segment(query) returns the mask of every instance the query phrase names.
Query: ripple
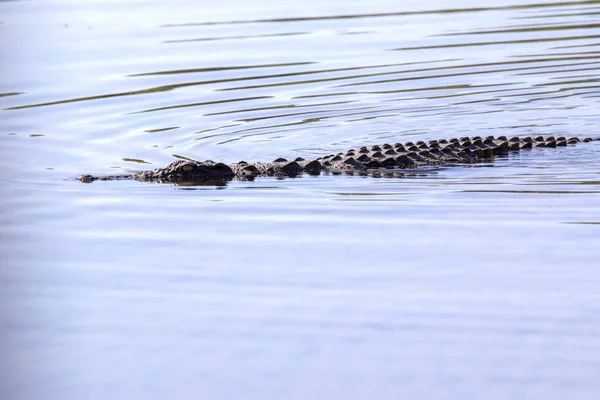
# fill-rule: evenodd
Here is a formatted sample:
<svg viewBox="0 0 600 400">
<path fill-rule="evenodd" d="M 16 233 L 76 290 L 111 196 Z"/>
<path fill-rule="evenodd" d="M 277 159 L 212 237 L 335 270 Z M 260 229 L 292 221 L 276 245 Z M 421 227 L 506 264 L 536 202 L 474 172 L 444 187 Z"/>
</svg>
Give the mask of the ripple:
<svg viewBox="0 0 600 400">
<path fill-rule="evenodd" d="M 244 14 L 232 12 L 221 20 L 208 12 L 205 21 L 192 21 L 188 15 L 169 24 L 166 18 L 140 32 L 140 42 L 127 40 L 129 32 L 118 26 L 111 40 L 94 31 L 74 44 L 90 51 L 87 61 L 73 61 L 72 66 L 60 64 L 45 77 L 49 85 L 40 94 L 17 85 L 2 97 L 9 132 L 22 132 L 23 121 L 32 121 L 38 116 L 51 120 L 49 131 L 85 142 L 86 151 L 109 166 L 124 159 L 143 159 L 158 165 L 168 160 L 173 152 L 191 158 L 239 159 L 251 156 L 266 160 L 292 149 L 334 148 L 366 143 L 382 136 L 440 138 L 459 132 L 469 135 L 511 130 L 508 134 L 562 134 L 565 127 L 580 134 L 592 133 L 599 89 L 597 38 L 598 25 L 592 18 L 599 11 L 597 5 L 582 1 L 535 4 L 521 3 L 462 8 L 440 7 L 427 9 L 387 4 L 380 12 L 363 12 L 304 14 L 294 9 L 280 9 L 264 17 L 238 18 Z M 115 45 L 120 41 L 135 51 L 135 63 Z M 87 72 L 70 82 L 70 76 L 57 73 L 63 69 Z"/>
</svg>

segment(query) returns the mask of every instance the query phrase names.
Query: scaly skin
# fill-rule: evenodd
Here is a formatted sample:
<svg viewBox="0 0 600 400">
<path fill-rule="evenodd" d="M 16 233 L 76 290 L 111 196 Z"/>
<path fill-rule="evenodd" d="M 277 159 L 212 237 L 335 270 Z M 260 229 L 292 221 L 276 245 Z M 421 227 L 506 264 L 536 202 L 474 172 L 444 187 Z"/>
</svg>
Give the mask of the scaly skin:
<svg viewBox="0 0 600 400">
<path fill-rule="evenodd" d="M 312 160 L 297 158 L 292 161 L 280 158 L 270 163 L 248 163 L 244 161 L 229 165 L 223 163 L 211 161 L 176 160 L 164 168 L 124 175 L 101 176 L 83 175 L 78 177 L 79 181 L 89 183 L 98 180 L 110 180 L 131 179 L 163 183 L 186 184 L 222 184 L 233 179 L 250 180 L 259 176 L 293 177 L 305 173 L 317 175 L 324 171 L 370 173 L 428 166 L 467 164 L 490 161 L 497 156 L 505 156 L 518 151 L 535 147 L 549 147 L 554 148 L 582 142 L 589 142 L 600 138 L 575 138 L 555 137 L 520 138 L 516 137 L 509 139 L 503 136 L 495 138 L 491 136 L 486 138 L 476 137 L 445 140 L 433 140 L 426 142 L 386 144 L 379 146 L 366 147 Z"/>
</svg>

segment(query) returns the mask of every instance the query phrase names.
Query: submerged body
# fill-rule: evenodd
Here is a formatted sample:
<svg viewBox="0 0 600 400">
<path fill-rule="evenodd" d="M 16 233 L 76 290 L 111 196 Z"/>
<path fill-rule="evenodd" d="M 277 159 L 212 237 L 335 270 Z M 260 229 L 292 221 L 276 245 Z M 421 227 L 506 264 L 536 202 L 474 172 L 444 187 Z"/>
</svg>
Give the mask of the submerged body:
<svg viewBox="0 0 600 400">
<path fill-rule="evenodd" d="M 362 147 L 357 150 L 352 149 L 345 152 L 309 160 L 298 158 L 292 161 L 279 158 L 270 163 L 250 163 L 243 161 L 231 165 L 212 161 L 176 160 L 164 168 L 124 175 L 101 176 L 83 175 L 77 178 L 82 182 L 88 183 L 98 180 L 108 180 L 131 179 L 163 183 L 190 184 L 204 184 L 224 182 L 234 179 L 250 180 L 259 176 L 293 177 L 305 173 L 317 175 L 323 171 L 340 172 L 349 171 L 368 172 L 457 164 L 466 164 L 490 161 L 497 156 L 505 156 L 518 151 L 535 147 L 562 147 L 580 142 L 588 142 L 599 138 L 590 138 L 580 139 L 576 137 L 568 138 L 563 137 L 509 138 L 502 136 L 495 138 L 491 136 L 484 138 L 478 137 L 436 140 L 378 145 L 370 147 Z"/>
</svg>

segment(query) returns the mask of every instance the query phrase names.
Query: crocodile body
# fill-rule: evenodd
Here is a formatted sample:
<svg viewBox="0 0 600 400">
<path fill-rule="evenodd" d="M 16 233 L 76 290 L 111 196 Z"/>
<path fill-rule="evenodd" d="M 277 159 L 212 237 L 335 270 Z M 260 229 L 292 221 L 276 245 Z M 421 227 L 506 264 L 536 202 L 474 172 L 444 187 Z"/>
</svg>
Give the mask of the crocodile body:
<svg viewBox="0 0 600 400">
<path fill-rule="evenodd" d="M 379 145 L 349 150 L 345 152 L 309 160 L 298 158 L 291 161 L 281 158 L 269 163 L 250 163 L 243 161 L 233 164 L 226 164 L 212 161 L 176 160 L 164 168 L 123 175 L 100 176 L 84 175 L 77 177 L 82 182 L 88 183 L 98 180 L 108 180 L 131 179 L 163 183 L 188 184 L 202 184 L 221 183 L 235 179 L 248 180 L 261 176 L 293 177 L 304 173 L 317 175 L 324 171 L 335 173 L 343 172 L 364 174 L 430 166 L 457 165 L 491 161 L 494 157 L 505 156 L 515 152 L 536 147 L 561 147 L 582 142 L 589 142 L 600 138 L 550 137 L 523 138 L 515 137 L 509 139 L 503 136 L 495 137 L 465 137 L 458 139 L 422 141 Z"/>
</svg>

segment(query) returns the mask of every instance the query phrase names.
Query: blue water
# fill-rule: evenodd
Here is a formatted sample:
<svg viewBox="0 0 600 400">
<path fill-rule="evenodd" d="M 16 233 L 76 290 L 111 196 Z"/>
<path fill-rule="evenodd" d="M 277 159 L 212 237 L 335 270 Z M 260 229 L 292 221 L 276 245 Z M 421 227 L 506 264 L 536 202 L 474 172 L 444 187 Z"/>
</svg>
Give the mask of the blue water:
<svg viewBox="0 0 600 400">
<path fill-rule="evenodd" d="M 469 3 L 308 2 L 137 3 L 136 2 L 0 2 L 0 46 L 9 59 L 0 66 L 0 256 L 1 397 L 5 399 L 201 398 L 206 399 L 408 398 L 595 399 L 600 388 L 598 237 L 600 233 L 600 141 L 556 149 L 536 149 L 476 166 L 417 170 L 400 179 L 335 175 L 230 182 L 225 186 L 177 186 L 131 181 L 80 183 L 74 178 L 83 173 L 106 174 L 160 167 L 179 156 L 228 162 L 325 155 L 361 145 L 473 135 L 536 135 L 598 136 L 598 2 L 548 3 L 492 1 L 476 9 Z"/>
</svg>

